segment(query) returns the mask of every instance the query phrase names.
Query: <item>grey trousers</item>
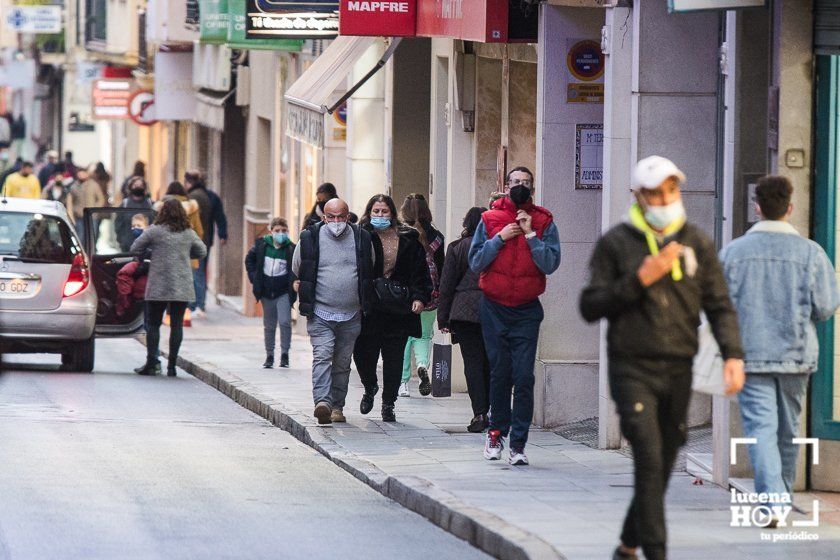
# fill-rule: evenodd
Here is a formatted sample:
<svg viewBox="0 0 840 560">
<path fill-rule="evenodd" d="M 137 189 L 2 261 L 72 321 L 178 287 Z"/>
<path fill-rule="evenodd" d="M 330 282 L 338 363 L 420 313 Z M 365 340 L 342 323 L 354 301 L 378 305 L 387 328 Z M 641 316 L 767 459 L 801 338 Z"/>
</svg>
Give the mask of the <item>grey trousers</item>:
<svg viewBox="0 0 840 560">
<path fill-rule="evenodd" d="M 290 349 L 292 333 L 290 300 L 288 293 L 273 299 L 265 298 L 260 299 L 263 309 L 263 316 L 265 348 L 267 354 L 274 354 L 275 346 L 276 331 L 279 323 L 281 339 L 281 352 L 286 355 Z"/>
<path fill-rule="evenodd" d="M 350 320 L 341 322 L 327 321 L 315 315 L 308 319 L 307 328 L 313 349 L 312 389 L 314 403 L 327 402 L 334 408 L 343 409 L 348 389 L 353 351 L 356 340 L 361 330 L 361 311 Z"/>
</svg>

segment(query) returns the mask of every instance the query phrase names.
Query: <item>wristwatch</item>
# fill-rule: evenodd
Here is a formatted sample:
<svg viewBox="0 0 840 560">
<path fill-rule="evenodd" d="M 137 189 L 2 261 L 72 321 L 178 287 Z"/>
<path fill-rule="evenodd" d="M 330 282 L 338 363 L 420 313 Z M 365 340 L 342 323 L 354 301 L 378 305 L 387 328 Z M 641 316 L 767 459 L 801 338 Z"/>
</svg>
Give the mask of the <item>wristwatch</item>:
<svg viewBox="0 0 840 560">
<path fill-rule="evenodd" d="M 531 231 L 530 233 L 524 235 L 526 239 L 531 239 L 537 236 L 537 235 L 536 231 Z"/>
</svg>

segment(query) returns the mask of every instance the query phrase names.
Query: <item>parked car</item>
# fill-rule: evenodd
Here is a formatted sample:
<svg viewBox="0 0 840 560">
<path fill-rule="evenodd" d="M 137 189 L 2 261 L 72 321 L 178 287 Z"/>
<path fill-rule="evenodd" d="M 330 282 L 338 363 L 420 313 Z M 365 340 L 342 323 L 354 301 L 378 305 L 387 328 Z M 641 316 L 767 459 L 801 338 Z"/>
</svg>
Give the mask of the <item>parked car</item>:
<svg viewBox="0 0 840 560">
<path fill-rule="evenodd" d="M 130 335 L 143 327 L 142 304 L 137 303 L 128 312 L 118 316 L 115 312 L 116 292 L 116 272 L 133 257 L 122 252 L 114 234 L 113 221 L 122 211 L 136 213 L 135 209 L 85 209 L 85 228 L 86 248 L 82 243 L 64 206 L 60 202 L 3 197 L 0 201 L 0 353 L 61 353 L 63 367 L 72 371 L 89 372 L 94 369 L 95 337 L 104 335 L 109 336 Z"/>
</svg>

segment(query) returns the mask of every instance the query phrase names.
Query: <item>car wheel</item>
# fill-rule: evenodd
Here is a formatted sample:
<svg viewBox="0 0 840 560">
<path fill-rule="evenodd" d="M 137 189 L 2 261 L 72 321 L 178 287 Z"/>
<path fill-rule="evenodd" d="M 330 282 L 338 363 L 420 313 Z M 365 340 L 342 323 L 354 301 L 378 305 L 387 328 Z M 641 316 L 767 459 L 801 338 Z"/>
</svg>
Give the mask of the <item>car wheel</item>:
<svg viewBox="0 0 840 560">
<path fill-rule="evenodd" d="M 89 340 L 77 343 L 69 354 L 62 354 L 62 363 L 65 363 L 65 356 L 69 356 L 69 360 L 66 360 L 66 364 L 71 371 L 84 372 L 92 372 L 94 367 L 95 349 L 95 340 L 92 336 Z"/>
</svg>

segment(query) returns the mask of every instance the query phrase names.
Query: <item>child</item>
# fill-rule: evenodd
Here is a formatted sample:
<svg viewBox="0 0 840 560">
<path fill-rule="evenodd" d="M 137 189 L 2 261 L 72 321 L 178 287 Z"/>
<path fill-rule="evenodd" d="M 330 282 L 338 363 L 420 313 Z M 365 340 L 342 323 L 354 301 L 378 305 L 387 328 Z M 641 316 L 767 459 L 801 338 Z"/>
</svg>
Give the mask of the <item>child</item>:
<svg viewBox="0 0 840 560">
<path fill-rule="evenodd" d="M 264 334 L 266 357 L 263 367 L 268 369 L 274 367 L 275 334 L 279 322 L 281 336 L 281 357 L 279 366 L 283 368 L 289 367 L 288 354 L 291 342 L 291 307 L 295 303 L 297 295 L 293 288 L 294 279 L 291 270 L 291 263 L 295 248 L 288 235 L 288 225 L 286 219 L 277 217 L 273 219 L 269 226 L 269 234 L 258 239 L 248 253 L 245 260 L 246 271 L 253 288 L 253 294 L 263 307 Z"/>
<path fill-rule="evenodd" d="M 123 266 L 117 274 L 117 293 L 116 312 L 118 316 L 124 315 L 134 302 L 143 300 L 145 291 L 148 269 L 145 256 L 140 256 Z M 138 238 L 149 225 L 149 221 L 146 215 L 137 213 L 131 217 L 131 232 L 133 240 Z"/>
</svg>

